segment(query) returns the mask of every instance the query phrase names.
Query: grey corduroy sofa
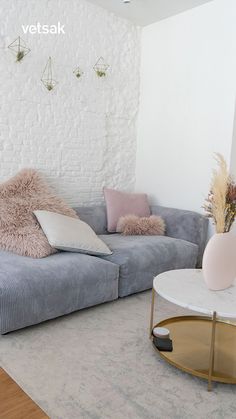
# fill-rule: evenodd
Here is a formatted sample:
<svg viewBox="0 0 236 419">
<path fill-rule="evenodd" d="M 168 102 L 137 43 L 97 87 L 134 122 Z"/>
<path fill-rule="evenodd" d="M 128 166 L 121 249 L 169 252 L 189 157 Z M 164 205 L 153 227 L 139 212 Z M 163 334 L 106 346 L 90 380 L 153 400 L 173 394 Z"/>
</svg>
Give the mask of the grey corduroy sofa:
<svg viewBox="0 0 236 419">
<path fill-rule="evenodd" d="M 153 277 L 162 272 L 173 269 L 190 268 L 200 266 L 207 236 L 208 220 L 199 213 L 156 206 L 151 207 L 152 213 L 161 215 L 165 220 L 167 229 L 166 236 L 123 236 L 119 234 L 108 234 L 106 230 L 106 211 L 104 206 L 82 207 L 76 208 L 80 218 L 89 224 L 113 252 L 112 256 L 98 257 L 76 253 L 61 252 L 42 259 L 35 259 L 19 256 L 8 252 L 0 251 L 0 333 L 2 334 L 51 319 L 87 307 L 109 301 L 151 288 Z"/>
</svg>

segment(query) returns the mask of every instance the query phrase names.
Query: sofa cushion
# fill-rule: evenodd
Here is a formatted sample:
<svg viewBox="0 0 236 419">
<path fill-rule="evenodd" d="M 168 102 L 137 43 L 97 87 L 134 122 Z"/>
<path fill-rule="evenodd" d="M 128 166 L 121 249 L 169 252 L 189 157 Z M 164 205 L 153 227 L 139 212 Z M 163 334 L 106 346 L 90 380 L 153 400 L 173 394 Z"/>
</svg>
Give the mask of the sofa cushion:
<svg viewBox="0 0 236 419">
<path fill-rule="evenodd" d="M 107 216 L 107 230 L 110 232 L 116 232 L 117 222 L 121 216 L 129 215 L 133 214 L 142 217 L 146 217 L 150 216 L 150 210 L 148 202 L 147 195 L 143 193 L 130 193 L 119 191 L 114 189 L 104 188 L 104 196 L 106 204 Z"/>
<path fill-rule="evenodd" d="M 163 219 L 159 216 L 155 215 L 151 215 L 150 217 L 140 217 L 133 215 L 128 215 L 121 217 L 118 221 L 117 228 L 117 232 L 121 233 L 124 235 L 164 235 L 165 231 L 165 223 Z"/>
<path fill-rule="evenodd" d="M 34 210 L 45 210 L 52 211 L 72 217 L 77 218 L 76 212 L 65 203 L 64 200 L 56 196 L 38 172 L 32 169 L 22 169 L 19 173 L 9 180 L 0 185 L 0 249 L 14 252 L 20 255 L 41 258 L 56 252 L 49 244 L 33 213 Z"/>
<path fill-rule="evenodd" d="M 96 257 L 82 254 L 61 252 L 42 259 L 32 259 L 5 252 L 0 252 L 0 332 L 1 334 L 45 321 L 80 309 L 116 299 L 118 295 L 118 276 L 119 270 L 118 266 Z"/>
<path fill-rule="evenodd" d="M 195 268 L 198 254 L 198 246 L 185 240 L 177 239 L 164 236 L 123 236 L 119 234 L 114 234 L 110 235 L 100 235 L 101 239 L 105 241 L 114 254 L 102 258 L 117 264 L 120 268 L 119 287 L 119 296 L 122 297 L 134 293 L 148 289 L 152 287 L 153 279 L 156 275 L 162 272 L 174 269 Z"/>
<path fill-rule="evenodd" d="M 37 210 L 39 211 L 33 211 L 51 246 L 57 249 L 67 251 L 83 253 L 93 255 L 109 255 L 112 253 L 107 246 L 96 234 L 88 224 L 81 220 L 59 214 L 54 212 Z"/>
</svg>

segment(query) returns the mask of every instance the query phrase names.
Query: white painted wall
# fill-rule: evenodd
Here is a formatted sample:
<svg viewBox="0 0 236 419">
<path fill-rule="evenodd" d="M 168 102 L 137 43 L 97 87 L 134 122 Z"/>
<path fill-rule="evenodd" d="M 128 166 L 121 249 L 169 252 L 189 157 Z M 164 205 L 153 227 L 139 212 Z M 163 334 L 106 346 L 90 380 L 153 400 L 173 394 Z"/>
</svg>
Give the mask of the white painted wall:
<svg viewBox="0 0 236 419">
<path fill-rule="evenodd" d="M 231 152 L 231 162 L 230 169 L 231 167 L 231 172 L 236 182 L 236 101 L 235 103 L 235 111 L 234 116 L 233 133 L 232 145 Z"/>
<path fill-rule="evenodd" d="M 32 167 L 40 169 L 58 192 L 72 204 L 85 203 L 99 203 L 102 199 L 102 189 L 104 185 L 130 190 L 134 187 L 136 141 L 136 114 L 138 109 L 139 89 L 140 30 L 130 23 L 84 0 L 0 0 L 0 158 L 0 180 L 6 179 L 23 167 Z M 65 25 L 65 35 L 24 34 L 20 25 L 43 24 L 55 24 L 59 21 Z M 21 63 L 16 63 L 7 46 L 20 34 L 32 50 Z M 50 54 L 52 56 L 56 79 L 60 82 L 54 91 L 48 92 L 40 82 L 43 70 Z M 110 65 L 110 70 L 106 79 L 98 79 L 93 70 L 94 62 L 102 55 Z M 73 71 L 79 64 L 85 75 L 79 80 L 74 76 Z"/>
<path fill-rule="evenodd" d="M 138 126 L 138 143 L 136 177 L 136 190 L 149 192 L 153 202 L 168 206 L 199 211 L 208 192 L 211 174 L 211 170 L 214 165 L 213 151 L 221 152 L 230 163 L 236 86 L 236 0 L 215 0 L 204 5 L 144 28 L 142 37 L 141 80 L 141 101 Z"/>
</svg>

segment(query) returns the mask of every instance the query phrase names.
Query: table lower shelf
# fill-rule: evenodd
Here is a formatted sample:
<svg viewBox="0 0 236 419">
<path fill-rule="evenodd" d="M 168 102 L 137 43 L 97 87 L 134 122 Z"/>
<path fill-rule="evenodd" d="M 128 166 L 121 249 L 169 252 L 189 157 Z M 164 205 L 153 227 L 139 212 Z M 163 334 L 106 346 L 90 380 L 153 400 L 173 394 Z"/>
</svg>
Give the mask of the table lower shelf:
<svg viewBox="0 0 236 419">
<path fill-rule="evenodd" d="M 170 336 L 173 341 L 173 352 L 168 352 L 160 351 L 154 346 L 159 353 L 167 362 L 183 371 L 208 380 L 209 374 L 209 362 L 212 326 L 212 320 L 208 318 L 200 316 L 180 316 L 163 320 L 153 327 L 167 327 L 170 331 Z M 216 327 L 215 342 L 214 365 L 212 376 L 212 381 L 227 383 L 236 384 L 236 327 L 235 325 L 217 320 Z"/>
</svg>

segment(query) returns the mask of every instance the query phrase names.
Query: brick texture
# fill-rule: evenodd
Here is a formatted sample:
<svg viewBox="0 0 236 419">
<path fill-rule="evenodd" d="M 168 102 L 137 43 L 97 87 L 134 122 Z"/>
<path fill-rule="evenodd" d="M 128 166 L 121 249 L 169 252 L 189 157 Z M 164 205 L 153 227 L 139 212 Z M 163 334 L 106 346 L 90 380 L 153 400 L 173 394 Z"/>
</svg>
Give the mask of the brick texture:
<svg viewBox="0 0 236 419">
<path fill-rule="evenodd" d="M 136 117 L 138 108 L 139 90 L 140 29 L 128 22 L 84 0 L 1 0 L 0 9 L 0 73 L 1 77 L 0 90 L 0 170 L 1 180 L 5 180 L 23 167 L 33 167 L 43 172 L 51 185 L 71 204 L 96 204 L 102 201 L 102 189 L 104 185 L 132 191 L 134 185 L 136 142 Z M 52 25 L 59 21 L 65 25 L 65 34 L 56 35 L 48 34 L 24 34 L 21 25 L 28 25 L 38 23 Z M 16 63 L 7 47 L 19 34 L 32 50 L 20 63 Z M 55 90 L 48 92 L 39 80 L 49 56 L 52 57 L 55 77 L 59 82 Z M 100 80 L 93 70 L 93 65 L 101 55 L 110 65 L 107 77 Z M 85 74 L 78 80 L 72 72 L 79 65 Z"/>
</svg>

